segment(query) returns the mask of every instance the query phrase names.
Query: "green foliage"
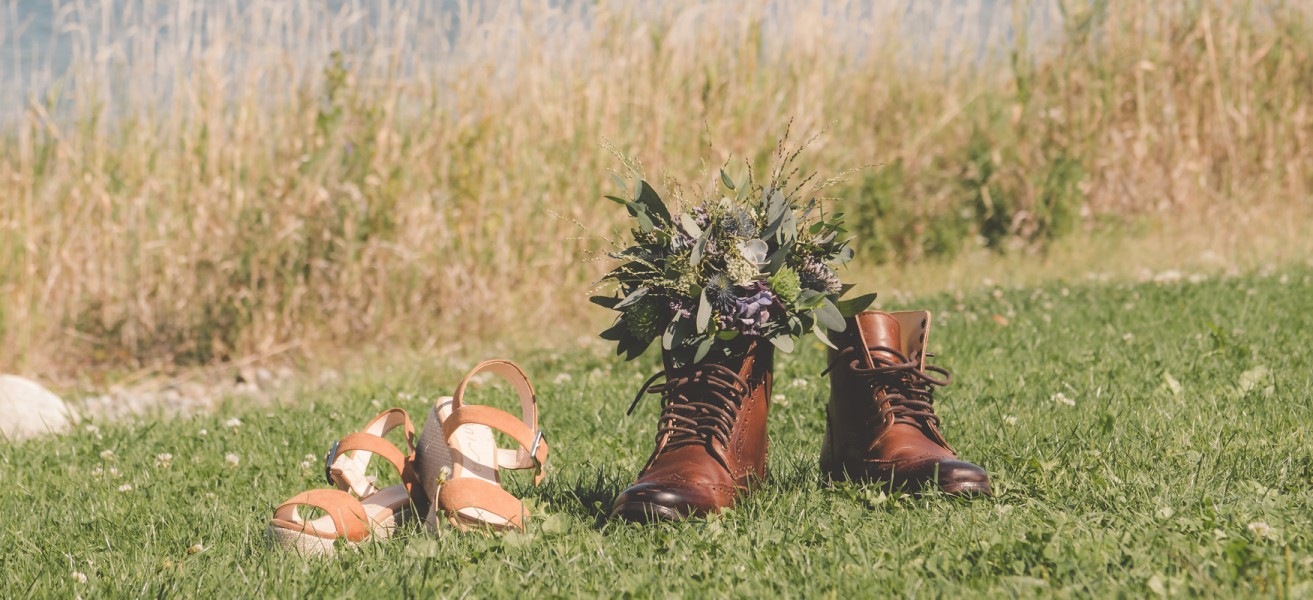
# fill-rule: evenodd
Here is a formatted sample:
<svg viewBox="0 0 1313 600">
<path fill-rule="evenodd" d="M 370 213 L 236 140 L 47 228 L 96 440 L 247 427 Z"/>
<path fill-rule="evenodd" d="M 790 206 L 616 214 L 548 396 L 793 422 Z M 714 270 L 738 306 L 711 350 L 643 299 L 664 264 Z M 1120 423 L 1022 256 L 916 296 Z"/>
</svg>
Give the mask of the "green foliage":
<svg viewBox="0 0 1313 600">
<path fill-rule="evenodd" d="M 791 165 L 803 148 L 786 153 L 780 141 L 776 168 L 765 185 L 754 183 L 750 170 L 737 184 L 722 168 L 719 180 L 722 197 L 709 197 L 672 213 L 654 189 L 636 173 L 633 197 L 605 196 L 624 207 L 634 219 L 633 245 L 611 255 L 623 263 L 603 278 L 617 287 L 616 298 L 598 297 L 595 302 L 619 312 L 616 323 L 601 336 L 616 343 L 617 353 L 635 359 L 659 336 L 676 366 L 699 362 L 713 351 L 723 353 L 745 341 L 739 337 L 767 339 L 784 352 L 792 351 L 795 339 L 814 331 L 828 343 L 823 329 L 842 331 L 847 325 L 837 304 L 849 288 L 841 283 L 834 267 L 849 262 L 854 255 L 842 213 L 825 214 L 806 178 L 800 183 L 789 182 L 798 172 Z M 869 306 L 875 296 L 848 302 L 848 308 Z"/>
<path fill-rule="evenodd" d="M 776 359 L 769 476 L 761 489 L 719 517 L 660 526 L 630 526 L 601 520 L 615 495 L 631 482 L 652 449 L 652 420 L 625 417 L 623 403 L 655 360 L 627 367 L 606 354 L 568 345 L 518 356 L 534 381 L 552 448 L 547 478 L 537 487 L 523 472 L 504 473 L 505 484 L 534 510 L 525 534 L 431 533 L 406 525 L 391 539 L 333 559 L 306 560 L 270 549 L 263 530 L 276 505 L 305 489 L 324 487 L 321 458 L 328 444 L 378 413 L 374 400 L 424 415 L 434 398 L 451 393 L 465 366 L 387 360 L 387 369 L 364 369 L 329 387 L 312 386 L 273 406 L 234 401 L 221 404 L 216 414 L 167 422 L 156 416 L 16 444 L 0 442 L 0 509 L 7 517 L 0 544 L 12 551 L 0 572 L 0 588 L 25 597 L 560 597 L 790 597 L 867 597 L 876 589 L 895 597 L 1302 597 L 1313 595 L 1313 433 L 1309 295 L 1313 293 L 1313 268 L 1190 283 L 1082 285 L 1074 282 L 918 298 L 912 306 L 934 310 L 933 363 L 952 369 L 954 383 L 937 394 L 936 409 L 958 454 L 989 469 L 998 497 L 971 501 L 892 494 L 878 485 L 823 482 L 816 461 L 826 422 L 825 348 L 809 342 Z M 514 391 L 493 384 L 476 390 L 479 403 L 514 402 Z M 163 453 L 172 454 L 172 466 L 156 466 Z M 1010 316 L 1005 327 L 990 316 Z"/>
</svg>

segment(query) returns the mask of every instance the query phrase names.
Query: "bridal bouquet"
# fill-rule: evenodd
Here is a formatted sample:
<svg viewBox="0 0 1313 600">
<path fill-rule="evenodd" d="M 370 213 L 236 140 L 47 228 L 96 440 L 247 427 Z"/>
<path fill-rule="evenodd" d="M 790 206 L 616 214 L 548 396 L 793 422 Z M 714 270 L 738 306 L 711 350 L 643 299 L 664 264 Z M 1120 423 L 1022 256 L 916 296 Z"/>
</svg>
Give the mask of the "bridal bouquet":
<svg viewBox="0 0 1313 600">
<path fill-rule="evenodd" d="M 861 312 L 875 300 L 875 293 L 841 301 L 852 286 L 843 283 L 835 269 L 853 258 L 841 211 L 826 215 L 818 199 L 806 197 L 802 185 L 791 187 L 777 173 L 767 185 L 755 185 L 750 173 L 736 183 L 722 168 L 717 194 L 672 212 L 649 183 L 637 177 L 631 197 L 606 196 L 625 207 L 634 220 L 633 243 L 610 256 L 622 262 L 601 280 L 615 285 L 616 293 L 591 298 L 594 303 L 619 312 L 615 324 L 600 336 L 617 343 L 617 352 L 630 360 L 642 354 L 658 337 L 677 367 L 700 362 L 711 353 L 727 353 L 746 338 L 766 339 L 781 351 L 791 352 L 797 339 L 811 333 L 832 347 L 826 332 L 845 330 L 845 318 Z"/>
</svg>

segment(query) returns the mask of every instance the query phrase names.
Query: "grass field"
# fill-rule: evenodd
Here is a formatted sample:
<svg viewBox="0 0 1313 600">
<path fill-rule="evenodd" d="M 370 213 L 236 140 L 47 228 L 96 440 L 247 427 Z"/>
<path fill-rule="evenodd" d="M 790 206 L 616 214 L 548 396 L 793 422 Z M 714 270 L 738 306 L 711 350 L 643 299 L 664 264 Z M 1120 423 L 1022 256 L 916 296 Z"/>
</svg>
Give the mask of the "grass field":
<svg viewBox="0 0 1313 600">
<path fill-rule="evenodd" d="M 964 502 L 938 497 L 890 497 L 877 488 L 820 482 L 816 465 L 827 390 L 819 347 L 778 360 L 770 483 L 738 508 L 713 520 L 649 527 L 597 523 L 612 496 L 630 481 L 649 451 L 655 403 L 624 417 L 631 394 L 656 363 L 620 364 L 595 344 L 576 351 L 565 347 L 520 356 L 538 385 L 553 450 L 551 474 L 540 489 L 512 482 L 539 510 L 527 534 L 492 536 L 446 532 L 435 538 L 417 530 L 334 560 L 304 560 L 269 550 L 262 531 L 273 506 L 302 489 L 321 485 L 319 458 L 329 442 L 389 404 L 423 413 L 431 397 L 451 391 L 459 370 L 399 365 L 351 375 L 331 389 L 310 391 L 274 407 L 239 406 L 196 420 L 103 424 L 65 436 L 0 447 L 0 514 L 0 587 L 6 595 L 72 597 L 202 595 L 245 597 L 438 595 L 444 597 L 777 595 L 842 597 L 991 595 L 1131 596 L 1178 595 L 1313 597 L 1313 412 L 1311 268 L 1293 267 L 1266 274 L 1139 284 L 1057 282 L 1039 287 L 917 298 L 908 305 L 936 309 L 932 348 L 958 381 L 938 398 L 948 435 L 963 456 L 986 465 L 994 477 L 997 498 Z M 474 401 L 495 401 L 492 389 L 482 388 Z"/>
</svg>

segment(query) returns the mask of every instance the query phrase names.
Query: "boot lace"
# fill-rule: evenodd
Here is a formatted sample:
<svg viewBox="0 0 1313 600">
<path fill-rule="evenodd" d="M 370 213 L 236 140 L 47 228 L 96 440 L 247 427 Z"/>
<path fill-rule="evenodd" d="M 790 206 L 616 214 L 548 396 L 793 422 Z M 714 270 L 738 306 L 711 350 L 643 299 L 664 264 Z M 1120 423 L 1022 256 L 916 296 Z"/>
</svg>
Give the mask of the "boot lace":
<svg viewBox="0 0 1313 600">
<path fill-rule="evenodd" d="M 892 422 L 901 422 L 917 425 L 940 425 L 933 406 L 933 387 L 949 385 L 952 375 L 944 368 L 928 365 L 923 369 L 919 368 L 918 362 L 891 348 L 880 346 L 850 346 L 842 351 L 821 375 L 826 375 L 837 366 L 845 364 L 847 369 L 858 377 L 870 383 L 875 391 L 883 389 L 887 394 L 882 398 L 879 415 L 882 419 L 889 420 L 892 414 Z M 863 349 L 872 360 L 874 367 L 864 366 L 861 353 Z M 927 352 L 926 357 L 935 356 Z M 937 373 L 940 377 L 930 374 Z"/>
<path fill-rule="evenodd" d="M 645 394 L 659 394 L 662 399 L 662 409 L 656 438 L 658 442 L 667 435 L 664 450 L 689 445 L 709 445 L 713 440 L 728 446 L 733 425 L 749 391 L 748 383 L 735 371 L 719 364 L 702 364 L 684 368 L 663 370 L 653 375 L 643 384 L 626 414 L 631 415 Z M 728 466 L 718 452 L 713 455 L 728 471 Z M 666 380 L 659 384 L 653 383 L 663 376 Z"/>
</svg>

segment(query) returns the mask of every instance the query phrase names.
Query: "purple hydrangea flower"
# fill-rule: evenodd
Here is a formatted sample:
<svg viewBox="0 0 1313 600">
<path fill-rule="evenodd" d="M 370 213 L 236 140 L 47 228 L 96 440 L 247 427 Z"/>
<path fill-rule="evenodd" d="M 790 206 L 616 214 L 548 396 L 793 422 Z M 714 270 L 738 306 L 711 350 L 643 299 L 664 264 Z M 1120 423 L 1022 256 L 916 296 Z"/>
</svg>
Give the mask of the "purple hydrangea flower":
<svg viewBox="0 0 1313 600">
<path fill-rule="evenodd" d="M 776 301 L 772 292 L 761 281 L 752 286 L 750 294 L 737 299 L 733 316 L 721 316 L 720 323 L 722 329 L 735 330 L 745 335 L 754 336 L 762 335 L 770 319 L 770 307 L 776 305 Z"/>
</svg>

